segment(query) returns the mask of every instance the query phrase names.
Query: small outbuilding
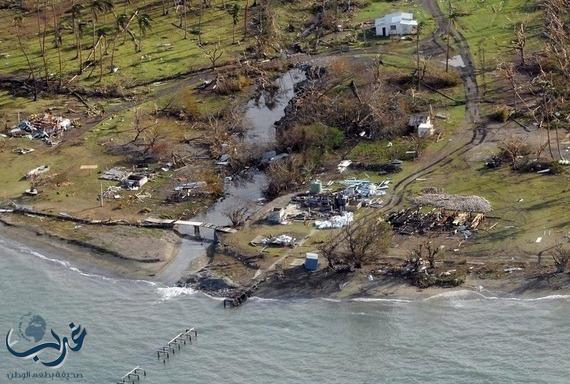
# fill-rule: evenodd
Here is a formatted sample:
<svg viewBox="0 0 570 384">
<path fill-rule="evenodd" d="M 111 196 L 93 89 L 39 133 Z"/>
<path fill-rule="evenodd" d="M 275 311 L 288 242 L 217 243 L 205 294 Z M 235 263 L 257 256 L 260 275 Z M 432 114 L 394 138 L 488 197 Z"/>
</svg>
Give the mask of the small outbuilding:
<svg viewBox="0 0 570 384">
<path fill-rule="evenodd" d="M 413 19 L 413 14 L 404 12 L 395 12 L 386 15 L 381 18 L 376 19 L 375 22 L 376 36 L 383 36 L 388 37 L 394 35 L 407 35 L 417 33 L 418 21 Z"/>
<path fill-rule="evenodd" d="M 131 190 L 138 190 L 148 182 L 148 177 L 147 177 L 143 175 L 138 175 L 132 174 L 122 181 L 122 184 L 124 188 Z"/>
<path fill-rule="evenodd" d="M 304 265 L 304 268 L 308 271 L 316 271 L 318 268 L 319 262 L 319 258 L 318 254 L 314 253 L 306 253 L 306 257 Z"/>
<path fill-rule="evenodd" d="M 419 137 L 427 137 L 432 136 L 435 132 L 435 130 L 431 120 L 430 116 L 426 114 L 417 114 L 411 116 L 408 125 L 413 128 Z"/>
<path fill-rule="evenodd" d="M 267 216 L 267 221 L 273 224 L 281 224 L 284 220 L 286 215 L 285 210 L 286 209 L 282 208 L 276 207 L 278 208 L 274 208 L 272 211 L 271 210 Z"/>
</svg>

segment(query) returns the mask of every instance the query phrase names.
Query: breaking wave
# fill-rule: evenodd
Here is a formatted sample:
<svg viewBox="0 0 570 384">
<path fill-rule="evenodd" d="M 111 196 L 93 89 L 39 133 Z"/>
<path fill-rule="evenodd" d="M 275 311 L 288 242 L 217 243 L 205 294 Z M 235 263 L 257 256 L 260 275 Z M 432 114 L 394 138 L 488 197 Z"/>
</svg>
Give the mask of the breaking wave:
<svg viewBox="0 0 570 384">
<path fill-rule="evenodd" d="M 174 298 L 181 296 L 196 295 L 197 291 L 191 288 L 183 287 L 158 287 L 157 291 L 160 297 L 160 301 L 167 301 Z"/>
<path fill-rule="evenodd" d="M 528 302 L 562 300 L 570 300 L 570 295 L 563 295 L 557 294 L 540 297 L 525 297 L 503 296 L 489 296 L 477 291 L 467 290 L 457 290 L 437 294 L 424 299 L 423 301 L 426 301 L 442 299 L 457 299 L 466 301 L 469 300 L 493 300 L 517 302 Z"/>
</svg>

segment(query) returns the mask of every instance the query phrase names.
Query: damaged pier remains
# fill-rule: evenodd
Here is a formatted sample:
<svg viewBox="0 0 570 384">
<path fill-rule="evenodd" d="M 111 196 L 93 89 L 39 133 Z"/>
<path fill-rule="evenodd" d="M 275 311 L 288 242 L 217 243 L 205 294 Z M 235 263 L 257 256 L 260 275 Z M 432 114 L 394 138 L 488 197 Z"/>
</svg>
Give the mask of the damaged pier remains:
<svg viewBox="0 0 570 384">
<path fill-rule="evenodd" d="M 195 341 L 197 338 L 197 330 L 194 328 L 189 328 L 181 332 L 169 341 L 166 346 L 162 347 L 156 351 L 158 360 L 162 359 L 163 363 L 166 364 L 166 360 L 169 360 L 171 356 L 175 354 L 177 351 L 181 351 L 182 347 L 188 343 L 192 345 L 192 338 L 193 336 Z"/>
<path fill-rule="evenodd" d="M 224 308 L 233 308 L 238 307 L 245 303 L 247 299 L 251 297 L 257 289 L 259 285 L 255 284 L 248 288 L 238 291 L 234 294 L 227 298 L 225 298 L 223 302 Z"/>
<path fill-rule="evenodd" d="M 140 381 L 141 377 L 146 377 L 146 371 L 143 369 L 137 366 L 122 377 L 120 381 L 116 384 L 131 383 L 135 383 Z"/>
</svg>

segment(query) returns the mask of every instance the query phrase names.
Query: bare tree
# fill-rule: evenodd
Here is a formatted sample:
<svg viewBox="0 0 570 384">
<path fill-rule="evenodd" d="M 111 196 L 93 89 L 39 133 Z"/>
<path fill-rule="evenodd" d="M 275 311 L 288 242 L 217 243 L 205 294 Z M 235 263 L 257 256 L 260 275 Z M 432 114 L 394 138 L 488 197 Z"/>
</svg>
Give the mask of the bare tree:
<svg viewBox="0 0 570 384">
<path fill-rule="evenodd" d="M 223 56 L 224 52 L 219 43 L 212 48 L 206 48 L 199 45 L 202 51 L 209 61 L 210 61 L 212 70 L 215 70 L 216 66 L 216 64 L 221 57 Z"/>
<path fill-rule="evenodd" d="M 131 144 L 139 144 L 141 140 L 145 137 L 147 131 L 154 127 L 158 125 L 158 120 L 156 120 L 150 124 L 147 122 L 148 118 L 140 109 L 136 109 L 135 112 L 133 122 L 133 127 L 134 135 L 133 139 L 126 143 L 125 146 Z"/>
<path fill-rule="evenodd" d="M 245 224 L 249 216 L 249 209 L 247 204 L 243 203 L 236 206 L 231 206 L 224 210 L 224 214 L 231 222 L 233 227 L 239 227 Z"/>
<path fill-rule="evenodd" d="M 373 263 L 379 260 L 383 252 L 389 247 L 391 239 L 391 227 L 377 215 L 369 215 L 361 218 L 346 226 L 319 247 L 319 249 L 328 261 L 330 266 L 336 270 L 342 269 L 347 266 L 350 270 L 359 269 L 366 264 Z"/>
<path fill-rule="evenodd" d="M 431 240 L 427 240 L 424 242 L 419 244 L 417 249 L 412 250 L 410 257 L 410 259 L 414 259 L 416 260 L 423 259 L 428 261 L 430 269 L 435 269 L 436 258 L 440 251 L 442 247 L 434 247 Z"/>
<path fill-rule="evenodd" d="M 22 42 L 22 28 L 23 18 L 20 16 L 15 17 L 13 22 L 16 35 L 18 41 L 19 47 L 25 58 L 29 68 L 34 90 L 34 101 L 37 101 L 38 95 L 38 91 L 37 80 L 35 72 L 34 67 L 26 50 Z"/>
<path fill-rule="evenodd" d="M 560 241 L 554 248 L 552 257 L 556 268 L 556 273 L 564 273 L 566 270 L 570 261 L 570 248 L 566 246 Z"/>
<path fill-rule="evenodd" d="M 527 43 L 525 28 L 525 23 L 520 23 L 516 30 L 516 39 L 513 43 L 513 47 L 516 52 L 518 52 L 521 62 L 521 67 L 525 67 L 526 63 L 525 59 L 525 55 L 526 41 Z"/>
</svg>

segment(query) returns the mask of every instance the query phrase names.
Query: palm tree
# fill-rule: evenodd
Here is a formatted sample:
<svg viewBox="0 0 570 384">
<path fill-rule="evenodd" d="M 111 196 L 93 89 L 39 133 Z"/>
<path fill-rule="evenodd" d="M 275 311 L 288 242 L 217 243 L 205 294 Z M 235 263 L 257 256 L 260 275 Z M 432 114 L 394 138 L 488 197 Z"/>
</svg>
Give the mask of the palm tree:
<svg viewBox="0 0 570 384">
<path fill-rule="evenodd" d="M 148 14 L 144 13 L 137 16 L 137 21 L 139 28 L 139 39 L 138 52 L 142 51 L 142 43 L 143 37 L 147 35 L 146 34 L 147 30 L 153 29 L 152 28 L 152 19 Z"/>
<path fill-rule="evenodd" d="M 449 9 L 448 20 L 448 24 L 446 34 L 446 68 L 446 72 L 448 72 L 449 66 L 450 44 L 451 32 L 451 28 L 456 27 L 457 17 L 458 19 L 458 14 L 453 7 L 451 3 L 451 0 L 449 0 L 448 5 Z"/>
<path fill-rule="evenodd" d="M 21 34 L 23 20 L 22 16 L 16 16 L 13 21 L 18 42 L 20 50 L 21 50 L 25 58 L 29 68 L 34 87 L 34 101 L 37 101 L 38 92 L 37 81 L 34 69 L 28 54 L 25 49 L 22 43 Z"/>
<path fill-rule="evenodd" d="M 97 39 L 97 33 L 96 22 L 97 24 L 99 14 L 107 12 L 113 9 L 114 7 L 112 0 L 93 0 L 90 5 L 90 9 L 92 14 L 93 41 L 93 51 L 92 55 L 95 56 L 96 43 Z"/>
<path fill-rule="evenodd" d="M 70 11 L 72 22 L 72 27 L 73 31 L 76 41 L 76 51 L 77 51 L 75 59 L 79 59 L 79 63 L 80 69 L 82 66 L 81 39 L 80 26 L 79 26 L 83 8 L 85 7 L 79 3 L 74 3 L 71 8 Z"/>
<path fill-rule="evenodd" d="M 236 26 L 239 20 L 239 16 L 240 8 L 239 4 L 235 3 L 228 10 L 228 12 L 232 18 L 232 43 L 235 44 L 235 32 Z"/>
<path fill-rule="evenodd" d="M 124 32 L 124 31 L 127 27 L 127 24 L 129 19 L 127 15 L 123 13 L 117 16 L 115 22 L 115 35 L 113 39 L 110 67 L 111 71 L 115 70 L 114 69 L 114 59 L 117 40 L 119 39 L 120 34 Z"/>
</svg>

